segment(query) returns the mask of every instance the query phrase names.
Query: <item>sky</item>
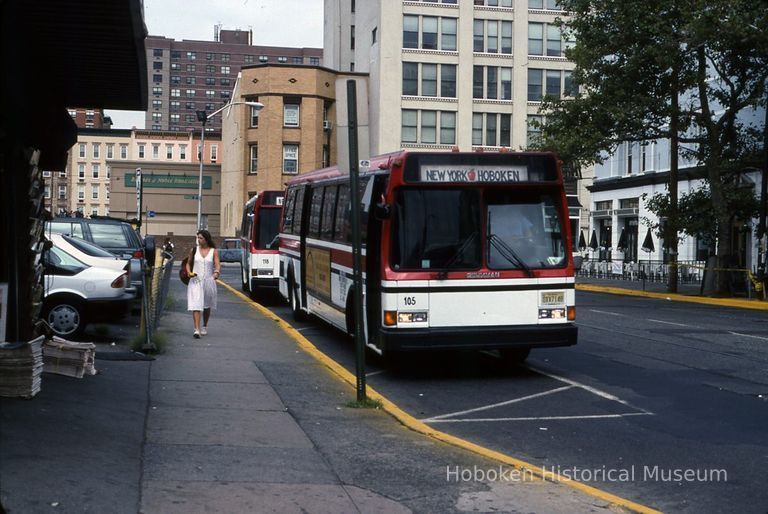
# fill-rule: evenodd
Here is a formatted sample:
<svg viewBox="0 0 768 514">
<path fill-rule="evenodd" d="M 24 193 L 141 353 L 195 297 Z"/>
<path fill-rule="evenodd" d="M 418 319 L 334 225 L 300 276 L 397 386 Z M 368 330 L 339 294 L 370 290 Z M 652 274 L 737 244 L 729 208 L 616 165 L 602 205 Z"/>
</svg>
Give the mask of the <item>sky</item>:
<svg viewBox="0 0 768 514">
<path fill-rule="evenodd" d="M 323 0 L 144 0 L 144 16 L 148 34 L 180 40 L 185 39 L 213 41 L 214 25 L 219 24 L 225 29 L 253 30 L 253 44 L 265 46 L 310 47 L 323 48 Z M 112 117 L 114 129 L 145 128 L 144 113 L 140 111 L 123 111 L 106 109 L 105 114 Z"/>
</svg>

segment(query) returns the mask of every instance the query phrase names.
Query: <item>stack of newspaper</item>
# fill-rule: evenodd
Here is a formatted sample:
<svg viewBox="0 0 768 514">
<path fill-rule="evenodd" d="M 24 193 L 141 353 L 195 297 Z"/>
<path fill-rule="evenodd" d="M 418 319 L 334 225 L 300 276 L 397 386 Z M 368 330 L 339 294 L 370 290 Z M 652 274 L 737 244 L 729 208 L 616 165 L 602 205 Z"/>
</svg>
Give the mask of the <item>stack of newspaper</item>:
<svg viewBox="0 0 768 514">
<path fill-rule="evenodd" d="M 46 341 L 43 348 L 44 362 L 44 372 L 58 374 L 77 378 L 81 378 L 85 375 L 95 375 L 96 371 L 94 366 L 95 352 L 95 344 L 86 342 L 73 342 L 54 335 L 52 340 Z"/>
<path fill-rule="evenodd" d="M 0 343 L 0 396 L 30 398 L 36 395 L 40 390 L 41 379 L 40 375 L 43 369 L 43 354 L 42 350 L 44 335 L 29 342 L 10 343 L 6 342 Z"/>
</svg>

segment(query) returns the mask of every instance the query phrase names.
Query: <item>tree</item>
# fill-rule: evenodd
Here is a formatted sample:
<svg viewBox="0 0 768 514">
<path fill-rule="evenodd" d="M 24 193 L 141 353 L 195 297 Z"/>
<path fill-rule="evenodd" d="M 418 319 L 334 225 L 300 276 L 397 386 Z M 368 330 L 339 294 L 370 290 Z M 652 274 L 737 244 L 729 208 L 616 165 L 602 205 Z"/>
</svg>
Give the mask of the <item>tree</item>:
<svg viewBox="0 0 768 514">
<path fill-rule="evenodd" d="M 754 155 L 759 139 L 756 135 L 759 127 L 744 124 L 739 115 L 745 110 L 765 103 L 766 80 L 768 76 L 768 7 L 766 0 L 669 0 L 665 1 L 563 0 L 559 3 L 569 14 L 560 24 L 566 38 L 577 42 L 565 55 L 576 64 L 573 77 L 581 92 L 572 99 L 546 98 L 542 107 L 546 117 L 537 146 L 558 151 L 572 167 L 601 163 L 621 142 L 671 139 L 685 145 L 685 152 L 704 167 L 710 192 L 710 207 L 716 218 L 718 267 L 724 267 L 730 252 L 730 215 L 723 190 L 732 179 L 730 172 Z M 678 231 L 677 208 L 670 208 L 667 223 L 673 235 Z M 670 171 L 670 189 L 676 201 L 676 176 Z M 724 273 L 718 282 L 718 290 L 724 292 L 728 283 Z M 667 244 L 676 244 L 677 238 L 671 237 Z"/>
</svg>

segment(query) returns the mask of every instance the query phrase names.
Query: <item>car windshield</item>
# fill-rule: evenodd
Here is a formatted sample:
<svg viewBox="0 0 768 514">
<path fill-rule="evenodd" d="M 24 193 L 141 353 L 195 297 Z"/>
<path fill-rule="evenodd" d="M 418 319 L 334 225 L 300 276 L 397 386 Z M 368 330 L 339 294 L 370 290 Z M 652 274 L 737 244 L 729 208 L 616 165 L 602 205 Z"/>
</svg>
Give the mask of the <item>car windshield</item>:
<svg viewBox="0 0 768 514">
<path fill-rule="evenodd" d="M 79 238 L 63 235 L 62 238 L 71 245 L 87 255 L 96 257 L 115 258 L 115 255 L 107 251 L 99 246 Z"/>
<path fill-rule="evenodd" d="M 490 269 L 520 269 L 560 267 L 565 264 L 565 254 L 561 220 L 552 196 L 502 192 L 488 193 L 486 198 L 487 204 L 486 223 L 487 229 L 486 240 L 487 264 Z"/>
<path fill-rule="evenodd" d="M 93 240 L 96 244 L 104 248 L 132 248 L 136 246 L 127 239 L 126 232 L 121 224 L 91 223 L 89 226 Z"/>
<path fill-rule="evenodd" d="M 481 263 L 481 238 L 477 236 L 481 223 L 479 191 L 470 189 L 400 189 L 397 193 L 394 208 L 394 225 L 391 264 L 393 269 L 424 269 L 437 270 L 460 269 L 477 269 Z"/>
</svg>

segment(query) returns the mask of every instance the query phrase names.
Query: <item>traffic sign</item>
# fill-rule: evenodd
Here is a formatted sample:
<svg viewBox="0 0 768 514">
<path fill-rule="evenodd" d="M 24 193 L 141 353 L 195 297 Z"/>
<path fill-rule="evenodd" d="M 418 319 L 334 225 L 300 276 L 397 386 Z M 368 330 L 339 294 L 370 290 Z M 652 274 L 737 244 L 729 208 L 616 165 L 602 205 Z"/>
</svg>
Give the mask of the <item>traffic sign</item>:
<svg viewBox="0 0 768 514">
<path fill-rule="evenodd" d="M 147 212 L 147 217 L 152 218 L 156 216 L 156 211 L 151 210 Z"/>
</svg>

